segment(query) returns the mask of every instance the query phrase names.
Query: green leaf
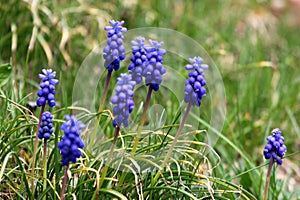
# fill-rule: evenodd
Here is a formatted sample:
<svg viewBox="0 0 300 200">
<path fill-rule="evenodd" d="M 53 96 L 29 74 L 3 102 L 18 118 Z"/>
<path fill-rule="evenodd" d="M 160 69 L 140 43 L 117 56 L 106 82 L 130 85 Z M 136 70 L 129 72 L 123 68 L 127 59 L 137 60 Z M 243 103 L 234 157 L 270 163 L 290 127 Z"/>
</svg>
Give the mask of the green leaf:
<svg viewBox="0 0 300 200">
<path fill-rule="evenodd" d="M 4 64 L 0 65 L 0 86 L 1 88 L 4 84 L 5 85 L 9 78 L 12 71 L 12 69 L 11 64 L 7 63 L 8 64 Z"/>
<path fill-rule="evenodd" d="M 102 193 L 106 193 L 119 198 L 121 200 L 127 200 L 127 197 L 126 197 L 122 194 L 119 192 L 115 190 L 103 188 L 98 190 L 100 191 L 98 192 Z"/>
</svg>

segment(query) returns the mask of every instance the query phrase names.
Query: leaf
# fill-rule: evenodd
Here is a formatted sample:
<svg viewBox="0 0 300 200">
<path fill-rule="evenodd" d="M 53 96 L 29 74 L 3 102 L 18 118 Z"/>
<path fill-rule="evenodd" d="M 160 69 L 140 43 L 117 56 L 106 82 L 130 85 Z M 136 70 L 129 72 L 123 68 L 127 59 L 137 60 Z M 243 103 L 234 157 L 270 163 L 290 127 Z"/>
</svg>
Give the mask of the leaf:
<svg viewBox="0 0 300 200">
<path fill-rule="evenodd" d="M 103 188 L 99 190 L 100 194 L 101 192 L 103 193 L 107 193 L 113 196 L 117 197 L 121 200 L 127 200 L 127 197 L 126 197 L 122 194 L 119 192 L 115 190 L 111 189 L 109 189 Z"/>
<path fill-rule="evenodd" d="M 0 65 L 0 87 L 1 87 L 7 83 L 5 82 L 7 82 L 12 71 L 12 69 L 11 64 L 7 63 L 8 64 L 4 64 Z"/>
<path fill-rule="evenodd" d="M 185 196 L 190 198 L 188 199 L 197 200 L 197 199 L 194 195 L 187 191 L 180 189 L 176 187 L 164 186 L 156 186 L 158 187 L 153 187 L 145 188 L 144 191 L 152 190 L 156 191 L 159 190 L 164 190 L 169 191 L 167 190 L 171 191 L 170 190 L 176 191 L 183 194 Z"/>
<path fill-rule="evenodd" d="M 2 165 L 0 166 L 2 166 L 0 172 L 0 182 L 2 182 L 2 177 L 4 173 L 6 165 L 10 156 L 12 153 L 13 152 L 11 152 L 7 154 L 4 160 Z"/>
</svg>

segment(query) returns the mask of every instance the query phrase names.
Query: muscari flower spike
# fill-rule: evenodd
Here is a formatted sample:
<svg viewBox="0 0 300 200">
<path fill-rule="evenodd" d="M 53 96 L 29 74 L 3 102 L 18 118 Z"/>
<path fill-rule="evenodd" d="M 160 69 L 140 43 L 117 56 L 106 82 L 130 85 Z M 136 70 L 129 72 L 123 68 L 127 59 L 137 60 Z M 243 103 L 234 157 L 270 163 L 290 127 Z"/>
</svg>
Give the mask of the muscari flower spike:
<svg viewBox="0 0 300 200">
<path fill-rule="evenodd" d="M 129 124 L 128 120 L 129 116 L 132 111 L 134 107 L 134 103 L 133 99 L 134 89 L 136 82 L 132 80 L 132 76 L 129 74 L 121 74 L 118 78 L 117 85 L 116 90 L 115 88 L 116 94 L 110 99 L 111 103 L 115 105 L 113 109 L 113 115 L 117 117 L 113 120 L 113 125 L 114 127 L 118 126 L 119 127 L 123 124 L 126 128 Z"/>
<path fill-rule="evenodd" d="M 145 64 L 147 60 L 147 53 L 146 51 L 144 41 L 145 43 L 145 38 L 141 37 L 137 37 L 135 41 L 134 39 L 131 43 L 132 45 L 132 52 L 131 63 L 128 67 L 129 72 L 132 76 L 132 79 L 138 84 L 142 82 L 142 74 L 145 67 Z"/>
<path fill-rule="evenodd" d="M 63 123 L 60 129 L 64 131 L 64 136 L 63 136 L 61 141 L 58 143 L 58 147 L 62 156 L 62 165 L 66 166 L 67 165 L 71 162 L 75 163 L 77 158 L 79 158 L 82 154 L 79 148 L 81 149 L 84 147 L 84 143 L 81 139 L 80 137 L 82 129 L 84 129 L 85 125 L 74 116 L 65 115 L 66 122 L 64 123 Z"/>
<path fill-rule="evenodd" d="M 39 139 L 43 139 L 48 140 L 53 132 L 53 125 L 52 121 L 53 119 L 53 115 L 49 112 L 48 111 L 43 113 L 41 118 L 40 127 L 38 134 Z"/>
<path fill-rule="evenodd" d="M 281 132 L 279 128 L 274 128 L 276 129 L 272 130 L 272 135 L 271 135 L 266 138 L 268 142 L 267 143 L 264 149 L 264 155 L 265 159 L 269 159 L 272 157 L 280 166 L 282 163 L 282 159 L 284 156 L 287 150 L 286 146 L 284 144 L 284 138 L 281 134 Z"/>
<path fill-rule="evenodd" d="M 162 80 L 162 75 L 166 74 L 166 70 L 163 66 L 163 57 L 166 53 L 166 51 L 160 47 L 163 45 L 163 42 L 153 41 L 154 40 L 149 40 L 150 46 L 145 47 L 147 52 L 147 61 L 143 70 L 142 74 L 145 78 L 145 82 L 147 86 L 148 84 L 154 91 L 158 91 L 159 89 L 159 85 L 161 84 Z"/>
<path fill-rule="evenodd" d="M 54 71 L 51 70 L 53 69 L 43 69 L 41 74 L 38 75 L 38 78 L 42 80 L 41 84 L 40 82 L 40 89 L 37 94 L 38 94 L 39 97 L 37 101 L 36 100 L 37 106 L 45 106 L 47 100 L 50 107 L 55 107 L 56 104 L 54 95 L 55 93 L 55 85 L 59 82 L 56 78 L 55 80 L 56 72 Z"/>
<path fill-rule="evenodd" d="M 202 97 L 206 95 L 206 89 L 203 87 L 207 84 L 204 78 L 205 74 L 204 75 L 204 70 L 208 69 L 208 65 L 204 64 L 203 63 L 203 59 L 200 57 L 196 57 L 192 58 L 188 58 L 190 63 L 185 66 L 186 70 L 192 71 L 188 73 L 188 77 L 189 77 L 186 82 L 185 92 L 185 96 L 184 100 L 186 103 L 190 103 L 193 105 L 200 106 Z"/>
<path fill-rule="evenodd" d="M 121 26 L 124 24 L 124 21 L 119 22 L 119 21 L 110 20 L 109 22 L 111 26 L 106 26 L 105 29 L 107 33 L 108 38 L 107 43 L 103 51 L 103 56 L 105 60 L 104 66 L 108 69 L 109 72 L 112 72 L 113 70 L 117 71 L 120 67 L 120 61 L 124 60 L 125 58 L 125 49 L 123 45 L 123 43 L 124 37 L 122 33 L 127 31 L 128 30 L 124 27 Z"/>
</svg>

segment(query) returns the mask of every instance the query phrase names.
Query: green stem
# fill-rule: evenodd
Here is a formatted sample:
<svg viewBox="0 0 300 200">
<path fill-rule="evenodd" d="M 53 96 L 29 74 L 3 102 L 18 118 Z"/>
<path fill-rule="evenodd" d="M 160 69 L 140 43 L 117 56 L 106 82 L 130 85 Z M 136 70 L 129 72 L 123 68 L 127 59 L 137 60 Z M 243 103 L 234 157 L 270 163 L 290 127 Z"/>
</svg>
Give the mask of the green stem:
<svg viewBox="0 0 300 200">
<path fill-rule="evenodd" d="M 95 140 L 96 135 L 99 125 L 99 121 L 100 123 L 101 117 L 100 112 L 102 112 L 102 108 L 103 109 L 107 94 L 110 81 L 112 73 L 113 72 L 108 72 L 106 79 L 105 86 L 104 85 L 104 90 L 100 104 L 98 110 L 97 114 L 98 114 L 96 123 L 95 128 L 91 136 L 91 139 L 89 144 L 87 148 L 90 152 L 91 151 L 91 147 L 93 143 Z"/>
<path fill-rule="evenodd" d="M 43 192 L 46 191 L 47 187 L 47 140 L 44 139 L 44 152 L 43 167 L 44 168 L 43 175 Z M 43 200 L 46 200 L 46 193 L 43 198 Z"/>
<path fill-rule="evenodd" d="M 268 169 L 266 180 L 265 188 L 264 193 L 264 200 L 267 200 L 268 196 L 268 192 L 270 181 L 271 174 L 273 163 L 274 165 L 274 161 L 272 157 L 271 156 L 269 164 Z"/>
<path fill-rule="evenodd" d="M 148 93 L 146 99 L 146 100 L 143 110 L 141 119 L 138 129 L 137 134 L 135 138 L 133 148 L 131 154 L 133 156 L 135 154 L 140 136 L 144 123 L 147 109 L 150 101 L 152 92 L 152 88 L 150 87 L 149 86 Z"/>
<path fill-rule="evenodd" d="M 182 130 L 183 128 L 189 113 L 192 106 L 192 105 L 193 104 L 189 103 L 186 109 L 186 111 L 180 125 L 178 130 L 172 143 L 170 148 L 169 149 L 161 166 L 162 170 L 164 168 L 170 157 L 172 152 L 173 152 L 175 146 Z M 155 183 L 159 177 L 161 172 L 160 170 L 159 170 L 153 180 L 153 183 Z"/>
<path fill-rule="evenodd" d="M 32 166 L 31 173 L 32 179 L 31 184 L 32 194 L 34 194 L 34 173 L 36 158 L 37 151 L 39 139 L 38 137 L 38 133 L 40 128 L 40 126 L 42 115 L 44 112 L 45 106 L 44 104 L 41 108 L 40 117 L 39 116 L 38 127 L 36 133 L 35 141 L 34 146 L 33 155 Z"/>
<path fill-rule="evenodd" d="M 63 194 L 65 194 L 66 184 L 68 179 L 68 175 L 67 172 L 69 168 L 69 165 L 67 165 L 65 169 L 63 182 L 62 187 L 62 189 L 60 195 L 60 200 L 64 200 L 65 199 L 65 195 Z"/>
<path fill-rule="evenodd" d="M 98 187 L 96 189 L 96 196 L 97 198 L 97 194 L 103 183 L 107 173 L 109 165 L 112 159 L 113 153 L 118 136 L 119 135 L 120 127 L 116 126 L 115 129 L 114 135 L 114 139 L 111 147 L 110 150 L 108 157 L 108 158 L 105 165 L 101 176 L 100 179 Z"/>
</svg>

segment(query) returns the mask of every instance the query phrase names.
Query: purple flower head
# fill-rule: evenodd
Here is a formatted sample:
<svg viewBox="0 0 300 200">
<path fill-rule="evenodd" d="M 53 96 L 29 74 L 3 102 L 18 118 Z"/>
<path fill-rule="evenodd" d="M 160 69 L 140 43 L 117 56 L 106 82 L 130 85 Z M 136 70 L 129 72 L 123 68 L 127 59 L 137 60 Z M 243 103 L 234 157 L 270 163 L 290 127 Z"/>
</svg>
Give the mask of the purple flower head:
<svg viewBox="0 0 300 200">
<path fill-rule="evenodd" d="M 124 27 L 121 26 L 124 24 L 124 21 L 118 22 L 120 21 L 110 20 L 109 23 L 112 26 L 107 26 L 104 28 L 108 33 L 108 37 L 110 37 L 121 32 L 125 32 L 128 30 Z"/>
<path fill-rule="evenodd" d="M 40 124 L 40 128 L 38 132 L 38 137 L 41 139 L 45 139 L 45 140 L 49 139 L 51 135 L 53 132 L 53 125 L 52 121 L 53 119 L 53 115 L 49 112 L 47 111 L 42 114 L 42 116 Z"/>
<path fill-rule="evenodd" d="M 66 121 L 62 125 L 60 129 L 64 131 L 64 136 L 63 136 L 61 141 L 58 143 L 58 147 L 62 156 L 62 165 L 66 166 L 67 165 L 71 162 L 75 163 L 77 158 L 81 157 L 81 152 L 78 148 L 82 149 L 84 147 L 84 143 L 81 139 L 80 137 L 82 129 L 84 129 L 85 125 L 74 116 L 72 116 L 66 115 L 65 117 Z"/>
<path fill-rule="evenodd" d="M 121 26 L 124 24 L 124 21 L 119 22 L 119 21 L 110 20 L 109 22 L 111 26 L 106 26 L 105 29 L 107 32 L 108 39 L 105 47 L 103 50 L 103 56 L 105 60 L 104 66 L 107 68 L 109 72 L 112 72 L 113 70 L 117 71 L 120 67 L 120 61 L 124 60 L 125 58 L 125 49 L 123 45 L 123 43 L 124 37 L 122 33 L 127 31 L 128 30 L 124 27 Z"/>
<path fill-rule="evenodd" d="M 284 156 L 287 150 L 286 146 L 284 144 L 284 138 L 281 134 L 281 132 L 279 128 L 275 128 L 272 132 L 272 135 L 267 137 L 267 141 L 268 141 L 264 149 L 264 155 L 265 159 L 269 159 L 272 157 L 280 166 L 282 163 L 282 159 Z"/>
<path fill-rule="evenodd" d="M 161 84 L 162 80 L 162 75 L 166 74 L 166 70 L 163 66 L 163 57 L 166 53 L 166 51 L 160 47 L 163 45 L 163 42 L 153 41 L 154 40 L 149 40 L 150 46 L 145 47 L 147 52 L 147 61 L 144 68 L 142 74 L 144 78 L 145 76 L 145 81 L 146 85 L 148 85 L 155 91 L 159 90 L 159 85 Z"/>
<path fill-rule="evenodd" d="M 189 77 L 186 82 L 185 92 L 185 96 L 184 101 L 187 103 L 192 103 L 192 105 L 200 106 L 202 97 L 206 95 L 206 89 L 203 87 L 207 84 L 204 78 L 205 74 L 204 75 L 204 70 L 208 69 L 208 65 L 204 64 L 203 63 L 203 59 L 200 57 L 196 57 L 192 58 L 188 58 L 190 63 L 185 66 L 186 70 L 192 71 L 188 73 L 188 77 Z"/>
<path fill-rule="evenodd" d="M 54 94 L 55 96 L 55 85 L 59 82 L 56 78 L 55 80 L 56 72 L 54 71 L 51 70 L 53 69 L 43 69 L 41 74 L 38 75 L 38 78 L 42 80 L 41 84 L 40 82 L 40 89 L 37 94 L 39 97 L 36 102 L 37 104 L 37 106 L 43 106 L 46 104 L 47 100 L 50 107 L 55 107 L 56 104 Z"/>
<path fill-rule="evenodd" d="M 160 49 L 161 45 L 162 47 L 164 43 L 163 42 L 159 42 L 154 40 L 149 39 L 150 46 L 147 47 L 149 48 L 147 48 L 149 52 L 160 51 L 160 52 L 163 56 L 166 52 L 164 49 Z"/>
<path fill-rule="evenodd" d="M 121 74 L 119 78 L 118 77 L 117 87 L 115 88 L 116 94 L 110 99 L 111 103 L 115 105 L 113 108 L 113 116 L 114 114 L 115 118 L 113 121 L 113 126 L 117 126 L 119 127 L 123 124 L 126 128 L 129 124 L 128 120 L 129 116 L 132 111 L 134 107 L 134 103 L 133 99 L 134 89 L 136 82 L 132 80 L 132 76 L 129 74 Z"/>
<path fill-rule="evenodd" d="M 135 41 L 134 39 L 131 43 L 132 45 L 132 52 L 131 63 L 128 67 L 129 72 L 132 76 L 132 79 L 138 84 L 142 82 L 142 77 L 143 69 L 145 68 L 145 64 L 147 60 L 147 54 L 144 43 L 145 42 L 145 38 L 141 37 L 137 37 Z"/>
</svg>

